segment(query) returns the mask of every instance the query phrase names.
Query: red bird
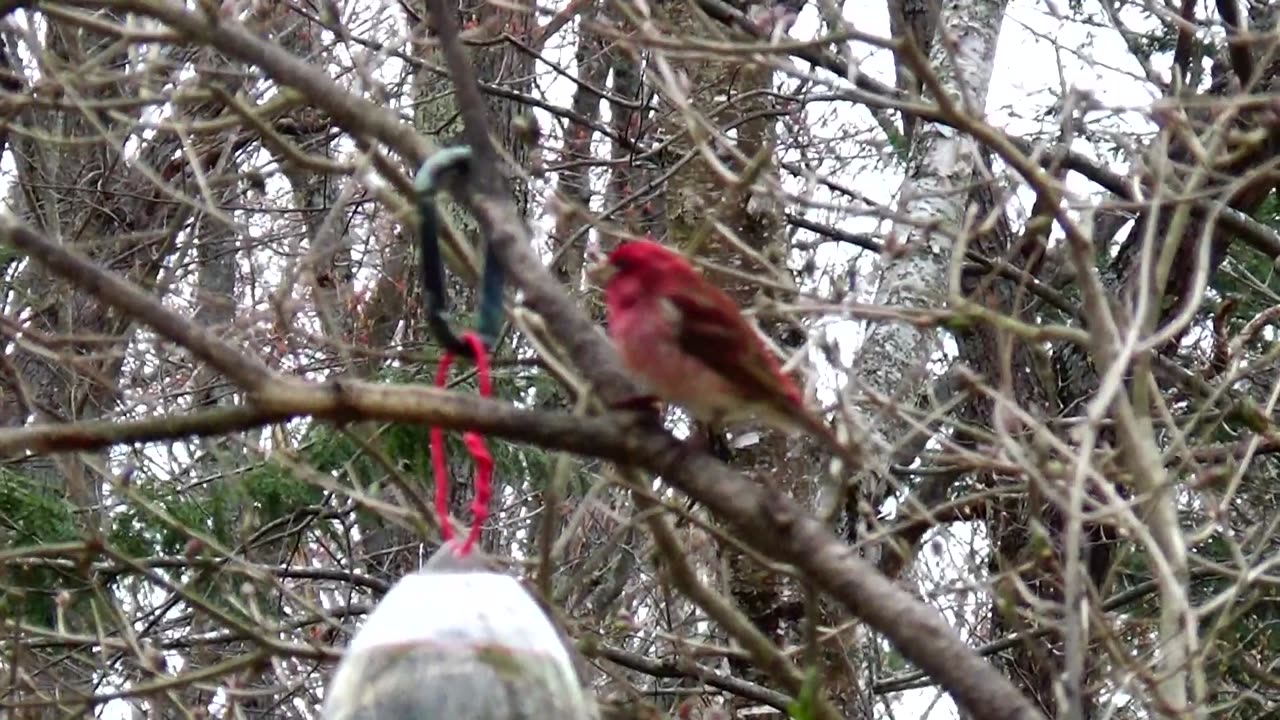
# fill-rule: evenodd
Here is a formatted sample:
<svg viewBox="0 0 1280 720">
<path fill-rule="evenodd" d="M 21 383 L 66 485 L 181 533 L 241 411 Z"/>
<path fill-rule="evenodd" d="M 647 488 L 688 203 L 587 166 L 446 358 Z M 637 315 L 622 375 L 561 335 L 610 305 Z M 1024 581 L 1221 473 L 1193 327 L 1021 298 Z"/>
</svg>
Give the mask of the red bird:
<svg viewBox="0 0 1280 720">
<path fill-rule="evenodd" d="M 788 432 L 804 430 L 824 438 L 848 462 L 857 467 L 857 454 L 842 445 L 825 423 L 807 410 L 801 393 L 728 294 L 704 279 L 683 256 L 651 240 L 624 242 L 590 272 L 592 278 L 603 285 L 610 333 L 627 367 L 646 382 L 662 400 L 683 406 L 694 418 L 717 426 L 754 418 Z"/>
</svg>

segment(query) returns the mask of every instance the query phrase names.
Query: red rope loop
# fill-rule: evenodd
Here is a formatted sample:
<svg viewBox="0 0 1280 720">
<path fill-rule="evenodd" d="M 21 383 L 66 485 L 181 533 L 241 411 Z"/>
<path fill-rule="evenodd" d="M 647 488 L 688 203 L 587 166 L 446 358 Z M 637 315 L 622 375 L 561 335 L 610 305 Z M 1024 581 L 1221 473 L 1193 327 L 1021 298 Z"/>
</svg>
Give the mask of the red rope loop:
<svg viewBox="0 0 1280 720">
<path fill-rule="evenodd" d="M 464 442 L 476 466 L 476 483 L 475 496 L 471 507 L 473 522 L 466 538 L 458 550 L 460 556 L 468 555 L 479 537 L 482 526 L 488 516 L 492 490 L 493 459 L 481 434 L 474 431 L 464 432 Z M 441 524 L 443 538 L 446 544 L 453 540 L 455 533 L 449 513 L 449 482 L 444 443 L 444 434 L 441 428 L 433 426 L 430 430 L 430 440 L 435 480 L 435 509 Z M 492 393 L 488 356 L 483 342 L 475 332 L 466 332 L 462 338 L 473 350 L 478 373 L 480 397 L 490 397 Z M 446 352 L 440 360 L 434 386 L 442 388 L 446 385 L 454 354 Z"/>
</svg>

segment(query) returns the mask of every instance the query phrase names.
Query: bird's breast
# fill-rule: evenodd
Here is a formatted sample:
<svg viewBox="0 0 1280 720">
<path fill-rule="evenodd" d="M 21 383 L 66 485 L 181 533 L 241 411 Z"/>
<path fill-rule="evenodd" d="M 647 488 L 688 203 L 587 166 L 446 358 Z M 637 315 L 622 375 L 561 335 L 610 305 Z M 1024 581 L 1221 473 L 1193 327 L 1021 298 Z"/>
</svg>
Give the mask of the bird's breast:
<svg viewBox="0 0 1280 720">
<path fill-rule="evenodd" d="M 648 385 L 653 392 L 665 401 L 680 405 L 700 420 L 713 420 L 733 412 L 741 403 L 735 388 L 718 373 L 682 348 L 679 341 L 679 311 L 667 301 L 656 299 L 651 301 L 640 302 L 610 317 L 610 332 L 627 367 Z"/>
</svg>

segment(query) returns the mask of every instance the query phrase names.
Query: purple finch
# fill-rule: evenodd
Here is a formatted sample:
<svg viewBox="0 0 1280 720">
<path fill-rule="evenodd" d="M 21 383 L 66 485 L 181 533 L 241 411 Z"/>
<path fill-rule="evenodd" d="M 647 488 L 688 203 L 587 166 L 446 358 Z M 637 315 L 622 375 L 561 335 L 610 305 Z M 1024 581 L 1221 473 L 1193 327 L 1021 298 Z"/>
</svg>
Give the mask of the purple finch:
<svg viewBox="0 0 1280 720">
<path fill-rule="evenodd" d="M 827 441 L 854 469 L 860 464 L 856 453 L 843 445 L 828 426 L 805 407 L 803 396 L 729 295 L 703 278 L 683 256 L 651 240 L 624 242 L 591 271 L 592 278 L 603 285 L 610 333 L 627 367 L 642 379 L 661 400 L 680 405 L 696 419 L 715 426 L 755 418 L 786 432 L 807 431 Z"/>
</svg>

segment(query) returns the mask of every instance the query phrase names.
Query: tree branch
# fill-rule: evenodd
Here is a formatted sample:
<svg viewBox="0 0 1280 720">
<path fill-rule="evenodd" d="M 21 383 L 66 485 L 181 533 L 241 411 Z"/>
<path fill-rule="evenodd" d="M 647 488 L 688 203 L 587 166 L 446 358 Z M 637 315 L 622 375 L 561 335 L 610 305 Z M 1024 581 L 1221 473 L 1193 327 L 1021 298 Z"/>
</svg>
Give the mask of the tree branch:
<svg viewBox="0 0 1280 720">
<path fill-rule="evenodd" d="M 657 678 L 696 678 L 711 687 L 776 708 L 785 712 L 791 703 L 790 697 L 753 683 L 730 676 L 693 662 L 679 663 L 654 660 L 602 644 L 583 650 L 586 655 L 608 660 L 623 667 Z"/>
<path fill-rule="evenodd" d="M 247 391 L 253 391 L 269 379 L 273 372 L 258 359 L 244 354 L 197 325 L 171 312 L 156 298 L 116 274 L 110 272 L 68 246 L 56 243 L 25 226 L 9 213 L 0 213 L 0 244 L 16 247 L 57 275 L 131 317 L 149 325 L 166 338 L 186 348 Z"/>
<path fill-rule="evenodd" d="M 606 417 L 583 422 L 567 418 L 557 429 L 542 416 L 441 393 L 431 398 L 442 403 L 423 408 L 423 396 L 407 392 L 405 386 L 380 386 L 341 380 L 322 387 L 291 378 L 267 383 L 254 396 L 256 407 L 271 415 L 298 412 L 341 422 L 375 416 L 411 421 L 431 414 L 433 423 L 465 408 L 493 410 L 493 423 L 487 428 L 458 416 L 457 423 L 507 436 L 523 435 L 554 447 L 605 457 L 653 471 L 738 529 L 747 543 L 766 556 L 793 564 L 816 585 L 888 638 L 909 659 L 949 690 L 959 705 L 975 715 L 996 720 L 1021 720 L 1041 717 L 1029 700 L 960 640 L 941 615 L 889 581 L 784 493 L 752 483 L 706 454 L 693 454 L 682 442 L 659 429 Z M 641 394 L 601 332 L 565 293 L 532 248 L 524 221 L 496 178 L 497 166 L 487 163 L 485 128 L 472 122 L 484 112 L 477 105 L 478 91 L 459 89 L 469 140 L 481 142 L 472 176 L 491 174 L 481 185 L 453 188 L 476 217 L 483 232 L 524 294 L 525 304 L 536 312 L 608 405 Z M 235 21 L 198 15 L 172 3 L 128 1 L 120 5 L 163 22 L 234 57 L 256 63 L 273 79 L 301 90 L 311 102 L 329 112 L 337 124 L 352 133 L 379 138 L 414 163 L 424 160 L 429 145 L 394 114 L 339 89 L 320 72 L 278 48 L 271 47 Z M 457 70 L 467 63 L 456 35 L 440 36 L 455 79 L 471 76 Z M 441 0 L 429 1 L 430 12 L 440 15 L 450 11 Z M 583 434 L 565 438 L 570 429 Z"/>
</svg>

